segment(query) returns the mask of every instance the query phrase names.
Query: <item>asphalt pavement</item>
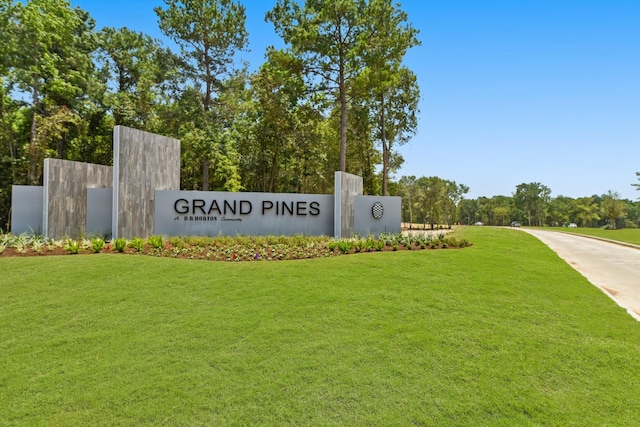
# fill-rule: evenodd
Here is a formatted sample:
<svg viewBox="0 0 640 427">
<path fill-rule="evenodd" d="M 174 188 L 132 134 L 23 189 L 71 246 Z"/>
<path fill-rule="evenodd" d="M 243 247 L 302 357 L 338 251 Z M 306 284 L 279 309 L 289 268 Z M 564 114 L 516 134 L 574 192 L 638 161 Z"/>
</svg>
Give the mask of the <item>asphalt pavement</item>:
<svg viewBox="0 0 640 427">
<path fill-rule="evenodd" d="M 520 229 L 533 235 L 555 252 L 564 260 L 628 312 L 631 316 L 640 321 L 640 246 L 621 244 L 568 233 L 524 228 Z"/>
</svg>

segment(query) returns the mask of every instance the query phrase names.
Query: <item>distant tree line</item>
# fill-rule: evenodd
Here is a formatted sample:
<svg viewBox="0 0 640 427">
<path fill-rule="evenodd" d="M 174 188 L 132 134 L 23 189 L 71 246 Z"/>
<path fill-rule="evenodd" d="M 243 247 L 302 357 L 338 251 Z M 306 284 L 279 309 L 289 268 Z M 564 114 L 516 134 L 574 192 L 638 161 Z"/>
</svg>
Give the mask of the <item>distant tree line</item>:
<svg viewBox="0 0 640 427">
<path fill-rule="evenodd" d="M 624 228 L 635 228 L 640 226 L 640 202 L 621 198 L 617 192 L 610 191 L 605 194 L 574 198 L 564 196 L 550 197 L 551 190 L 541 183 L 522 183 L 516 187 L 516 191 L 510 196 L 481 197 L 476 199 L 465 199 L 459 205 L 459 217 L 462 224 L 473 224 L 481 222 L 487 225 L 504 226 L 510 225 L 512 221 L 517 221 L 526 226 L 564 226 L 573 223 L 580 227 L 605 227 L 613 229 Z"/>
<path fill-rule="evenodd" d="M 428 228 L 449 227 L 454 224 L 471 225 L 481 222 L 485 225 L 500 226 L 508 226 L 515 221 L 527 226 L 566 226 L 573 223 L 580 227 L 606 227 L 612 229 L 640 227 L 640 197 L 638 201 L 620 198 L 619 193 L 610 190 L 606 194 L 575 198 L 563 196 L 551 197 L 551 189 L 538 182 L 518 184 L 512 196 L 502 195 L 472 199 L 463 198 L 470 191 L 468 186 L 437 177 L 426 177 L 404 176 L 392 184 L 392 193 L 402 197 L 402 221 L 408 223 Z M 640 183 L 632 183 L 631 185 L 640 191 Z M 636 172 L 636 177 L 640 180 L 640 172 Z"/>
<path fill-rule="evenodd" d="M 580 227 L 635 228 L 640 226 L 640 201 L 622 200 L 617 192 L 610 191 L 605 194 L 576 198 L 563 196 L 551 197 L 551 189 L 540 183 L 523 183 L 517 186 L 514 193 L 510 196 L 503 195 L 473 199 L 463 198 L 470 188 L 465 185 L 436 177 L 426 177 L 404 176 L 393 184 L 393 193 L 402 196 L 402 221 L 429 228 L 448 227 L 454 224 L 472 225 L 480 222 L 486 225 L 501 226 L 509 226 L 514 220 L 525 226 L 565 226 L 573 222 Z M 640 190 L 640 184 L 632 184 L 636 188 Z"/>
<path fill-rule="evenodd" d="M 128 28 L 97 28 L 90 14 L 64 0 L 0 0 L 0 211 L 0 230 L 9 227 L 11 185 L 41 185 L 43 159 L 48 157 L 109 165 L 112 161 L 112 129 L 118 124 L 181 139 L 181 188 L 207 190 L 330 193 L 335 169 L 363 176 L 365 194 L 388 194 L 392 185 L 389 178 L 404 162 L 396 149 L 416 134 L 419 91 L 415 74 L 402 64 L 407 50 L 420 43 L 407 15 L 391 0 L 277 0 L 266 16 L 285 43 L 286 49 L 268 48 L 264 62 L 252 72 L 237 57 L 248 45 L 249 35 L 245 26 L 245 8 L 239 0 L 165 0 L 163 6 L 155 8 L 161 31 L 178 47 L 174 50 L 145 34 Z"/>
</svg>

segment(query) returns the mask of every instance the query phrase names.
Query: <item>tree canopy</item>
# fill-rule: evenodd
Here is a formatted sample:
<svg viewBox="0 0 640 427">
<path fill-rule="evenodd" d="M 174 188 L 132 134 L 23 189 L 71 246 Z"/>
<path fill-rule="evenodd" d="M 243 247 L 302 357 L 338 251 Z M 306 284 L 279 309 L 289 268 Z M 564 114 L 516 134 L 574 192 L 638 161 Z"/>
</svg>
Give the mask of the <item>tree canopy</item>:
<svg viewBox="0 0 640 427">
<path fill-rule="evenodd" d="M 313 91 L 323 95 L 321 99 L 334 98 L 339 111 L 340 131 L 339 171 L 347 171 L 347 141 L 348 111 L 353 98 L 352 87 L 367 74 L 368 87 L 379 93 L 376 100 L 385 93 L 385 88 L 394 85 L 394 76 L 407 50 L 418 43 L 417 32 L 407 21 L 407 15 L 387 0 L 309 0 L 302 2 L 290 0 L 278 0 L 276 5 L 267 15 L 267 19 L 274 24 L 275 30 L 289 47 L 290 54 L 297 59 L 305 74 L 309 88 Z M 409 103 L 415 111 L 417 105 Z M 417 86 L 411 89 L 417 94 Z"/>
<path fill-rule="evenodd" d="M 518 184 L 513 195 L 465 199 L 469 186 L 435 176 L 393 178 L 404 162 L 397 150 L 417 133 L 420 92 L 415 72 L 403 62 L 407 51 L 419 44 L 418 33 L 399 4 L 389 0 L 278 0 L 265 17 L 285 43 L 285 49 L 268 48 L 263 64 L 243 64 L 237 54 L 247 48 L 246 10 L 242 0 L 164 0 L 163 6 L 155 8 L 161 30 L 177 49 L 132 28 L 95 28 L 95 22 L 87 12 L 65 0 L 0 0 L 0 211 L 0 229 L 8 229 L 12 185 L 41 185 L 43 158 L 48 157 L 103 164 L 111 164 L 113 125 L 125 125 L 182 140 L 181 189 L 207 190 L 331 193 L 335 169 L 362 175 L 365 193 L 402 195 L 403 220 L 434 225 L 481 222 L 502 226 L 515 219 L 527 225 L 561 225 L 570 221 L 582 226 L 630 227 L 639 224 L 640 203 L 621 200 L 615 192 L 578 198 L 551 197 L 551 190 L 539 182 Z"/>
<path fill-rule="evenodd" d="M 253 73 L 237 54 L 247 48 L 246 10 L 242 0 L 167 0 L 155 9 L 161 31 L 175 44 L 173 49 L 134 28 L 95 28 L 95 22 L 87 12 L 65 0 L 0 0 L 0 145 L 0 229 L 8 228 L 12 185 L 41 184 L 44 157 L 108 164 L 112 161 L 112 126 L 124 125 L 182 140 L 181 188 L 201 190 L 309 192 L 326 193 L 333 191 L 333 171 L 347 169 L 364 177 L 366 194 L 387 193 L 389 174 L 398 170 L 403 160 L 394 150 L 416 133 L 419 90 L 415 74 L 401 63 L 407 50 L 419 43 L 416 31 L 399 5 L 387 0 L 293 1 L 279 0 L 266 16 L 289 47 L 281 52 L 270 47 L 262 64 L 252 64 Z"/>
</svg>

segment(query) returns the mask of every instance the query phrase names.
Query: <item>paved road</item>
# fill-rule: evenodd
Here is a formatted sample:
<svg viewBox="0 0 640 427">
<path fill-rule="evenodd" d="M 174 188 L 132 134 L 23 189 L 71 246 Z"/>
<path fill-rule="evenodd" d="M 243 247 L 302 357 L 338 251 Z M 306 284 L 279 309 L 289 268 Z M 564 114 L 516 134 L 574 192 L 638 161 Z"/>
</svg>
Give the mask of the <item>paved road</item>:
<svg viewBox="0 0 640 427">
<path fill-rule="evenodd" d="M 635 319 L 640 320 L 640 249 L 566 233 L 529 229 L 521 229 L 535 236 L 568 263 L 622 307 L 626 309 Z"/>
</svg>

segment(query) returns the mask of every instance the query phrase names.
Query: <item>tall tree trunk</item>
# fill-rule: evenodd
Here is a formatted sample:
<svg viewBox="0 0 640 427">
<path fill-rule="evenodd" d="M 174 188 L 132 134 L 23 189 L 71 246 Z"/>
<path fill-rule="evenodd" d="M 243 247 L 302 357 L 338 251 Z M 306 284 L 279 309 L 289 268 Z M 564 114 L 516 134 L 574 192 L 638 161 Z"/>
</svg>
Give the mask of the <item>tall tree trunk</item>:
<svg viewBox="0 0 640 427">
<path fill-rule="evenodd" d="M 209 185 L 209 160 L 205 158 L 203 161 L 202 170 L 202 191 L 208 191 Z"/>
<path fill-rule="evenodd" d="M 17 175 L 16 171 L 17 157 L 15 146 L 13 142 L 13 136 L 11 132 L 10 125 L 4 120 L 5 114 L 5 108 L 4 103 L 5 95 L 4 88 L 0 86 L 0 122 L 3 128 L 3 132 L 2 132 L 5 136 L 8 146 L 9 154 L 11 161 L 11 175 L 12 179 L 11 183 L 15 184 Z"/>
<path fill-rule="evenodd" d="M 382 195 L 387 197 L 388 193 L 388 171 L 389 155 L 389 151 L 387 147 L 386 137 L 385 114 L 385 103 L 384 90 L 381 95 L 381 138 L 383 153 L 382 187 Z"/>
<path fill-rule="evenodd" d="M 66 148 L 66 135 L 61 135 L 60 139 L 58 140 L 57 149 L 57 157 L 60 159 L 64 159 Z"/>
<path fill-rule="evenodd" d="M 38 169 L 37 140 L 37 111 L 39 100 L 39 94 L 37 84 L 34 84 L 32 100 L 33 107 L 33 115 L 31 127 L 30 143 L 29 150 L 30 160 L 28 174 L 29 183 L 33 185 L 37 183 L 38 178 L 37 173 Z M 34 80 L 37 81 L 37 75 Z"/>
<path fill-rule="evenodd" d="M 341 63 L 339 79 L 339 93 L 341 109 L 340 128 L 340 159 L 339 170 L 346 173 L 346 161 L 347 139 L 347 106 L 346 91 L 344 77 L 344 68 Z"/>
<path fill-rule="evenodd" d="M 208 51 L 208 47 L 205 43 L 205 63 L 206 75 L 205 94 L 203 100 L 203 106 L 205 113 L 205 117 L 209 120 L 209 114 L 211 103 L 212 90 L 211 75 L 211 71 L 209 57 L 206 53 Z M 207 157 L 210 154 L 207 152 L 203 160 L 202 169 L 202 191 L 208 191 L 209 187 L 210 175 L 210 163 Z"/>
</svg>

